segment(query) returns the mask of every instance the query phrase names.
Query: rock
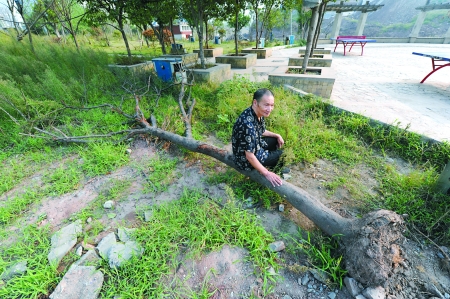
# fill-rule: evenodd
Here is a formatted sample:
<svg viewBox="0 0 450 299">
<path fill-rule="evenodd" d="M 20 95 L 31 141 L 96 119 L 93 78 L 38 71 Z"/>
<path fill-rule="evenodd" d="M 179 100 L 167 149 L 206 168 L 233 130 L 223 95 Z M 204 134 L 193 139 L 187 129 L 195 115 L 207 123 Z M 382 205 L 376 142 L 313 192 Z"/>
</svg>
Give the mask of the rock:
<svg viewBox="0 0 450 299">
<path fill-rule="evenodd" d="M 309 275 L 307 274 L 302 278 L 301 283 L 303 286 L 307 285 L 309 281 Z"/>
<path fill-rule="evenodd" d="M 450 294 L 446 293 L 445 292 L 444 296 L 446 299 L 450 299 Z"/>
<path fill-rule="evenodd" d="M 111 200 L 106 201 L 103 205 L 103 206 L 105 209 L 109 209 L 113 208 L 114 204 L 115 203 Z"/>
<path fill-rule="evenodd" d="M 75 253 L 77 253 L 75 254 L 81 257 L 83 248 L 80 244 L 76 249 Z"/>
<path fill-rule="evenodd" d="M 103 238 L 97 246 L 98 251 L 101 257 L 105 259 L 107 259 L 110 249 L 117 243 L 115 234 L 113 232 L 111 233 L 110 233 Z"/>
<path fill-rule="evenodd" d="M 64 227 L 53 235 L 51 238 L 51 248 L 48 257 L 49 263 L 53 265 L 58 265 L 62 259 L 70 250 L 77 242 L 77 237 L 82 231 L 81 220 L 78 220 L 73 223 L 69 225 Z"/>
<path fill-rule="evenodd" d="M 328 294 L 328 298 L 331 299 L 335 299 L 336 297 L 336 293 L 332 292 L 329 292 Z"/>
<path fill-rule="evenodd" d="M 350 277 L 345 277 L 344 279 L 344 283 L 347 289 L 352 296 L 355 297 L 359 294 L 361 293 L 361 289 L 359 288 L 356 280 Z"/>
<path fill-rule="evenodd" d="M 75 262 L 72 266 L 93 266 L 97 268 L 99 265 L 100 267 L 101 259 L 98 255 L 95 250 L 88 250 L 80 259 Z"/>
<path fill-rule="evenodd" d="M 97 299 L 103 283 L 103 273 L 92 266 L 72 266 L 62 279 L 54 291 L 49 297 L 51 299 Z"/>
<path fill-rule="evenodd" d="M 133 235 L 133 234 L 136 229 L 130 229 L 122 227 L 119 227 L 118 230 L 118 237 L 121 242 L 125 242 L 130 241 Z"/>
<path fill-rule="evenodd" d="M 149 211 L 145 211 L 144 214 L 144 220 L 145 222 L 149 222 L 151 220 L 153 212 L 150 209 Z"/>
<path fill-rule="evenodd" d="M 367 298 L 360 294 L 356 296 L 355 299 L 365 299 Z"/>
<path fill-rule="evenodd" d="M 126 154 L 130 155 L 132 152 L 132 150 L 128 148 L 125 150 Z"/>
<path fill-rule="evenodd" d="M 323 271 L 315 269 L 312 269 L 308 271 L 313 275 L 315 279 L 325 284 L 328 282 L 326 281 L 330 279 L 329 278 L 328 274 Z"/>
<path fill-rule="evenodd" d="M 371 287 L 366 289 L 361 293 L 368 299 L 385 299 L 386 295 L 384 288 L 383 288 L 380 286 L 379 286 L 375 288 Z"/>
<path fill-rule="evenodd" d="M 0 276 L 0 280 L 8 281 L 9 280 L 15 276 L 17 276 L 21 275 L 27 271 L 27 261 L 22 261 L 14 264 L 3 272 Z"/>
<path fill-rule="evenodd" d="M 92 222 L 93 218 L 92 220 L 92 217 L 90 217 L 86 219 L 86 223 L 88 223 L 88 224 Z"/>
<path fill-rule="evenodd" d="M 143 252 L 143 248 L 140 247 L 137 242 L 133 241 L 128 241 L 124 244 L 118 243 L 112 246 L 108 254 L 108 258 L 109 264 L 111 268 L 117 268 L 121 266 L 126 262 L 134 256 L 141 256 Z"/>
<path fill-rule="evenodd" d="M 292 176 L 289 174 L 283 174 L 283 179 L 286 180 L 290 179 Z"/>
<path fill-rule="evenodd" d="M 107 215 L 108 219 L 112 219 L 116 217 L 118 215 L 115 213 L 108 213 Z"/>
<path fill-rule="evenodd" d="M 285 249 L 285 245 L 283 241 L 275 241 L 277 242 L 270 243 L 269 246 L 269 250 L 271 250 L 273 252 L 277 252 L 281 251 Z"/>
<path fill-rule="evenodd" d="M 285 297 L 284 295 L 282 299 L 291 299 L 293 298 L 288 295 L 285 295 Z"/>
<path fill-rule="evenodd" d="M 278 209 L 279 209 L 280 212 L 284 212 L 285 208 L 284 204 L 280 204 Z"/>
<path fill-rule="evenodd" d="M 440 259 L 444 259 L 444 255 L 440 252 L 437 252 L 437 255 Z"/>
</svg>

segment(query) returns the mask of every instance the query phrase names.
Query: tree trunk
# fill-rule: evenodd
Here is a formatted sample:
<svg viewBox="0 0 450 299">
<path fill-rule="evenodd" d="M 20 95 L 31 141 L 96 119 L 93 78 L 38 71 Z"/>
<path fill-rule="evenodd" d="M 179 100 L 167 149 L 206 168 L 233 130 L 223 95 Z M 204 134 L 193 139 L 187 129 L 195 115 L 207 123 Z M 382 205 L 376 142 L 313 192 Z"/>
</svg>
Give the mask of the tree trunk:
<svg viewBox="0 0 450 299">
<path fill-rule="evenodd" d="M 205 20 L 205 48 L 207 49 L 209 48 L 208 43 L 208 20 Z"/>
<path fill-rule="evenodd" d="M 206 68 L 205 61 L 203 45 L 203 13 L 199 12 L 198 18 L 199 17 L 197 26 L 197 30 L 199 41 L 199 54 L 200 58 L 201 68 L 204 69 Z"/>
<path fill-rule="evenodd" d="M 235 54 L 237 57 L 238 53 L 238 32 L 239 24 L 238 22 L 239 10 L 240 9 L 236 8 L 235 15 L 235 29 L 234 33 L 235 41 Z M 238 7 L 238 1 L 240 0 L 236 0 L 236 7 Z"/>
<path fill-rule="evenodd" d="M 160 25 L 157 31 L 151 22 L 150 25 L 160 44 L 162 49 L 162 53 L 165 55 L 166 53 L 167 55 L 164 41 L 164 36 L 163 32 L 162 25 Z M 160 22 L 157 23 L 160 24 Z"/>
<path fill-rule="evenodd" d="M 174 31 L 173 28 L 173 19 L 171 18 L 169 23 L 170 29 L 170 31 L 172 35 L 173 44 L 176 44 Z"/>
<path fill-rule="evenodd" d="M 237 168 L 232 158 L 232 154 L 221 148 L 191 138 L 185 137 L 157 128 L 156 124 L 150 125 L 144 118 L 141 124 L 144 128 L 133 130 L 129 136 L 147 134 L 158 137 L 176 144 L 191 151 L 207 155 L 233 168 L 254 181 L 274 191 L 289 202 L 311 220 L 325 233 L 339 239 L 343 247 L 347 270 L 350 276 L 367 285 L 374 286 L 383 286 L 387 288 L 396 288 L 395 283 L 391 283 L 395 268 L 398 273 L 401 265 L 403 250 L 402 245 L 404 241 L 403 233 L 404 229 L 402 218 L 393 212 L 385 210 L 380 210 L 366 214 L 362 218 L 350 219 L 345 218 L 330 209 L 304 190 L 287 182 L 283 182 L 282 186 L 275 187 L 263 176 L 256 171 L 244 171 Z"/>
<path fill-rule="evenodd" d="M 313 8 L 312 9 L 312 15 L 308 35 L 306 48 L 304 58 L 303 60 L 301 73 L 304 74 L 306 73 L 306 70 L 311 51 L 313 39 L 313 34 L 314 34 L 318 19 L 318 8 L 317 6 Z"/>
<path fill-rule="evenodd" d="M 326 9 L 327 3 L 328 2 L 322 2 L 319 6 L 318 19 L 318 23 L 315 30 L 313 43 L 312 45 L 311 56 L 314 55 L 314 49 L 316 49 L 321 29 L 321 26 L 323 19 L 324 14 Z"/>
<path fill-rule="evenodd" d="M 71 21 L 68 21 L 69 28 L 67 28 L 72 36 L 75 45 L 76 47 L 78 53 L 80 51 L 77 39 L 76 33 L 74 29 Z"/>
<path fill-rule="evenodd" d="M 123 15 L 121 13 L 120 15 L 117 21 L 118 21 L 119 31 L 120 31 L 126 47 L 127 53 L 128 56 L 131 61 L 132 56 L 130 48 L 126 34 L 124 28 L 123 20 L 121 16 Z"/>
<path fill-rule="evenodd" d="M 259 40 L 258 33 L 258 14 L 257 9 L 256 7 L 255 14 L 255 30 L 256 44 L 255 48 L 258 49 Z"/>
</svg>

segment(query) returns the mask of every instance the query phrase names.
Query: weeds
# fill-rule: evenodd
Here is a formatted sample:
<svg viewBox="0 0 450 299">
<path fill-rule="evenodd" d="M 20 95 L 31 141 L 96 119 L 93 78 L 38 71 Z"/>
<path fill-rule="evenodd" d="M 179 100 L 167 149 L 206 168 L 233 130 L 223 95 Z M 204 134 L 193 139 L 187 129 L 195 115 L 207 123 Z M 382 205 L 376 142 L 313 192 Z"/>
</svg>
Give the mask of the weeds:
<svg viewBox="0 0 450 299">
<path fill-rule="evenodd" d="M 309 263 L 315 268 L 320 271 L 326 273 L 330 280 L 330 284 L 337 284 L 341 289 L 343 285 L 343 280 L 347 272 L 341 264 L 342 260 L 342 255 L 337 255 L 338 245 L 336 238 L 320 237 L 320 241 L 313 241 L 310 232 L 307 232 L 307 236 L 305 239 L 299 232 L 299 240 L 292 240 L 297 244 L 297 249 L 307 255 Z"/>
</svg>

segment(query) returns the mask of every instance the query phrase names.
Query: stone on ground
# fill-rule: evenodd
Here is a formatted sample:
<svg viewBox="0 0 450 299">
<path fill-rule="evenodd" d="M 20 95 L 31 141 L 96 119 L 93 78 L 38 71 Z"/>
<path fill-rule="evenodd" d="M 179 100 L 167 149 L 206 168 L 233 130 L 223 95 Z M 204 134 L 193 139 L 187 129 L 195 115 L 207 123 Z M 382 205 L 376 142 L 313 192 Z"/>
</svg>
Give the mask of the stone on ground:
<svg viewBox="0 0 450 299">
<path fill-rule="evenodd" d="M 4 271 L 0 276 L 0 280 L 5 280 L 5 281 L 9 280 L 15 276 L 17 276 L 21 275 L 27 271 L 27 261 L 22 261 L 17 263 L 16 263 Z"/>
<path fill-rule="evenodd" d="M 81 220 L 78 220 L 64 227 L 55 233 L 51 238 L 51 247 L 50 251 L 48 255 L 48 259 L 50 264 L 57 266 L 62 259 L 71 249 L 75 245 L 77 241 L 77 237 L 82 231 Z"/>
<path fill-rule="evenodd" d="M 92 266 L 72 266 L 62 279 L 54 291 L 49 297 L 51 299 L 97 299 L 103 283 L 103 273 Z"/>
</svg>

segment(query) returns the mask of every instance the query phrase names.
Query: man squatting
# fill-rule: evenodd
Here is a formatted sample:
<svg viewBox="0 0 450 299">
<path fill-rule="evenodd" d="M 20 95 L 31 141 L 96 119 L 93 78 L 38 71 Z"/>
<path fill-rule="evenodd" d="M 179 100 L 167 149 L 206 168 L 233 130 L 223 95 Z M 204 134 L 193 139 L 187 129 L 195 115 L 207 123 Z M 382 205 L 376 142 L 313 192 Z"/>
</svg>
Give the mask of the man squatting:
<svg viewBox="0 0 450 299">
<path fill-rule="evenodd" d="M 279 175 L 267 169 L 266 166 L 272 169 L 277 165 L 281 156 L 282 152 L 279 148 L 283 147 L 284 141 L 281 135 L 266 130 L 264 117 L 268 117 L 274 108 L 274 95 L 269 89 L 263 88 L 257 90 L 253 96 L 252 105 L 241 113 L 233 127 L 232 138 L 232 148 L 234 161 L 239 169 L 250 171 L 255 169 L 261 174 L 275 187 L 282 185 L 282 180 Z"/>
</svg>

